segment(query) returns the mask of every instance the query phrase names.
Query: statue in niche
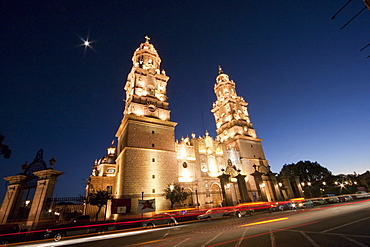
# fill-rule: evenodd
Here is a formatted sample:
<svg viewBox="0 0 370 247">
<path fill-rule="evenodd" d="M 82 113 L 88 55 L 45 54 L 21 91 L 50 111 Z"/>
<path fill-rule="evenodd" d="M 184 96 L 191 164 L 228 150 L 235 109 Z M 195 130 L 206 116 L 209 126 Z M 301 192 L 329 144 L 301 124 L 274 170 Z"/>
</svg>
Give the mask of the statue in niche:
<svg viewBox="0 0 370 247">
<path fill-rule="evenodd" d="M 238 175 L 238 171 L 236 170 L 238 170 L 235 165 L 233 165 L 231 160 L 229 159 L 228 158 L 228 163 L 226 168 L 225 170 L 225 174 L 232 175 L 230 176 L 234 177 Z"/>
<path fill-rule="evenodd" d="M 47 168 L 46 164 L 43 159 L 43 149 L 40 149 L 37 153 L 35 158 L 31 164 L 27 167 L 26 166 L 25 172 L 24 170 L 25 175 L 30 176 L 35 176 L 33 173 L 37 171 L 44 170 L 48 169 Z"/>
</svg>

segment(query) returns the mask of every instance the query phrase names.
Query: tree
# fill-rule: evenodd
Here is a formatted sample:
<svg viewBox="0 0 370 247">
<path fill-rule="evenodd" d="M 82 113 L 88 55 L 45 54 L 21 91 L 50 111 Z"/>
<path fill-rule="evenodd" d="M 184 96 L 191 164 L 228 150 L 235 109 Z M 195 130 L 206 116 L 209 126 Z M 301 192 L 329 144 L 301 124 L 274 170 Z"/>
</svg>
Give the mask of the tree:
<svg viewBox="0 0 370 247">
<path fill-rule="evenodd" d="M 179 183 L 174 183 L 172 184 L 168 184 L 168 187 L 164 189 L 165 194 L 164 192 L 163 196 L 168 200 L 170 200 L 171 204 L 171 208 L 173 208 L 174 204 L 179 202 L 183 202 L 187 199 L 188 195 L 186 192 L 184 192 Z"/>
<path fill-rule="evenodd" d="M 281 170 L 279 176 L 299 176 L 301 182 L 303 187 L 305 186 L 305 189 L 304 189 L 306 196 L 312 197 L 313 196 L 317 196 L 325 190 L 322 189 L 327 189 L 327 186 L 324 185 L 323 182 L 328 182 L 332 180 L 332 174 L 327 168 L 323 167 L 317 162 L 305 161 L 300 161 L 294 165 L 294 163 L 290 164 L 285 164 Z"/>
<path fill-rule="evenodd" d="M 107 191 L 103 190 L 99 190 L 94 192 L 89 193 L 87 200 L 87 203 L 98 207 L 98 210 L 95 216 L 95 219 L 97 222 L 98 218 L 98 217 L 102 207 L 106 205 L 108 200 L 110 197 L 110 196 Z"/>
<path fill-rule="evenodd" d="M 11 150 L 10 150 L 8 145 L 3 144 L 3 142 L 5 138 L 0 132 L 0 155 L 3 155 L 5 159 L 6 159 L 10 158 L 11 154 Z"/>
<path fill-rule="evenodd" d="M 300 177 L 301 181 L 311 182 L 320 181 L 324 181 L 331 178 L 332 177 L 332 173 L 326 168 L 321 166 L 320 164 L 316 162 L 306 161 L 299 161 L 298 163 L 294 164 L 295 163 L 289 164 L 285 164 L 281 170 L 279 175 L 284 176 L 291 176 L 291 175 Z"/>
</svg>

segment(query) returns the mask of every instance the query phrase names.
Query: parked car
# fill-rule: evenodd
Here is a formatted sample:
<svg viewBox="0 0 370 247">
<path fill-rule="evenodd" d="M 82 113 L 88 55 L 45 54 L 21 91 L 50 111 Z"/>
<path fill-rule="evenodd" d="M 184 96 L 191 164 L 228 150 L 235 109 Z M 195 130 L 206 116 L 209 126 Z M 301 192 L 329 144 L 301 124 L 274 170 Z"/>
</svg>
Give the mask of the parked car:
<svg viewBox="0 0 370 247">
<path fill-rule="evenodd" d="M 9 243 L 17 242 L 20 241 L 25 238 L 27 229 L 25 227 L 23 224 L 2 224 L 4 225 L 0 225 L 0 245 L 6 245 Z"/>
<path fill-rule="evenodd" d="M 347 201 L 353 201 L 354 200 L 352 196 L 348 195 L 345 195 Z"/>
<path fill-rule="evenodd" d="M 364 191 L 357 191 L 355 194 L 356 199 L 360 199 L 369 197 L 370 196 L 369 193 L 368 193 Z"/>
<path fill-rule="evenodd" d="M 323 205 L 327 204 L 327 201 L 325 199 L 321 198 L 316 198 L 311 200 L 315 206 L 318 205 Z"/>
<path fill-rule="evenodd" d="M 115 230 L 115 221 L 94 222 L 90 222 L 90 215 L 82 215 L 78 216 L 67 223 L 54 226 L 47 229 L 44 235 L 45 238 L 52 238 L 56 241 L 60 241 L 63 237 L 70 236 L 79 235 L 91 233 L 103 233 L 107 231 Z"/>
<path fill-rule="evenodd" d="M 249 216 L 253 215 L 254 211 L 254 207 L 251 205 L 245 204 L 247 205 L 240 205 L 236 206 L 235 212 L 235 216 L 240 217 L 249 215 Z"/>
<path fill-rule="evenodd" d="M 151 218 L 146 220 L 142 223 L 142 227 L 152 228 L 158 226 L 174 226 L 178 224 L 178 223 L 175 218 L 171 216 L 172 215 L 165 213 L 161 213 L 163 214 L 157 214 L 155 215 Z"/>
<path fill-rule="evenodd" d="M 214 208 L 207 210 L 205 213 L 197 216 L 198 220 L 204 219 L 208 219 L 221 218 L 227 216 L 231 216 L 234 214 L 233 210 L 220 208 Z"/>
<path fill-rule="evenodd" d="M 271 211 L 280 211 L 291 210 L 295 208 L 295 204 L 289 201 L 289 202 L 276 203 L 276 205 L 273 205 L 271 209 L 273 210 Z"/>
<path fill-rule="evenodd" d="M 197 220 L 197 216 L 201 214 L 203 214 L 207 211 L 206 209 L 188 208 L 187 209 L 177 210 L 169 210 L 166 212 L 161 212 L 163 213 L 167 213 L 169 214 L 176 219 L 177 222 L 184 222 L 188 221 Z"/>
<path fill-rule="evenodd" d="M 340 195 L 339 197 L 338 195 L 339 202 L 345 202 L 346 201 L 346 197 L 342 195 Z"/>
<path fill-rule="evenodd" d="M 325 200 L 326 200 L 326 202 L 331 204 L 334 203 L 338 203 L 340 201 L 338 197 L 334 195 L 328 195 L 322 198 Z"/>
<path fill-rule="evenodd" d="M 305 200 L 297 202 L 297 208 L 305 208 L 312 207 L 310 208 L 314 207 L 314 205 L 312 201 L 307 199 L 305 199 Z"/>
</svg>

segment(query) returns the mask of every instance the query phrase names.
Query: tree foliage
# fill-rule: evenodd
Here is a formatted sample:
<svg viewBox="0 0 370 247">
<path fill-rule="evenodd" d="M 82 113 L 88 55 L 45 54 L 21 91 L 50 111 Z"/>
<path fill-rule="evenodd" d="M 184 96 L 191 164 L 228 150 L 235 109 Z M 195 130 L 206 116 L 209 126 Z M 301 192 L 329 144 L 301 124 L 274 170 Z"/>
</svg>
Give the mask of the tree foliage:
<svg viewBox="0 0 370 247">
<path fill-rule="evenodd" d="M 3 142 L 5 138 L 0 132 L 0 155 L 3 155 L 5 159 L 6 159 L 10 158 L 11 154 L 11 150 L 10 150 L 8 145 L 3 144 Z"/>
<path fill-rule="evenodd" d="M 298 163 L 294 164 L 295 163 L 289 164 L 285 164 L 280 172 L 279 176 L 299 176 L 301 181 L 307 181 L 311 182 L 320 181 L 324 181 L 330 178 L 331 178 L 332 174 L 327 168 L 321 166 L 320 164 L 316 162 L 306 161 L 299 161 Z"/>
<path fill-rule="evenodd" d="M 94 192 L 89 193 L 87 200 L 87 203 L 91 205 L 99 207 L 98 208 L 98 210 L 95 216 L 95 219 L 97 222 L 98 218 L 98 217 L 102 207 L 106 205 L 108 200 L 110 197 L 110 196 L 107 191 L 103 190 L 99 190 Z"/>
<path fill-rule="evenodd" d="M 163 196 L 168 200 L 170 200 L 171 204 L 171 208 L 173 208 L 174 204 L 179 202 L 183 202 L 187 199 L 188 195 L 186 192 L 184 192 L 179 183 L 176 183 L 172 184 L 168 184 L 168 187 L 164 189 L 165 194 L 164 192 Z"/>
</svg>

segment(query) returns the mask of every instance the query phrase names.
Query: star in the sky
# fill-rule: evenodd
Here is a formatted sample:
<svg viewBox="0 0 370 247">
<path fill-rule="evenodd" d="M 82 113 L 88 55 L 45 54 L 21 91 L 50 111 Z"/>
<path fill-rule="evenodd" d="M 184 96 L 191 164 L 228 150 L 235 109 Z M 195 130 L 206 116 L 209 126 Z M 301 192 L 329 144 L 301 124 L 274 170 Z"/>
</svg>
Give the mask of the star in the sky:
<svg viewBox="0 0 370 247">
<path fill-rule="evenodd" d="M 89 32 L 86 39 L 85 39 L 81 37 L 79 37 L 82 42 L 83 43 L 78 46 L 84 46 L 84 55 L 86 54 L 87 48 L 89 48 L 94 51 L 95 51 L 92 45 L 90 45 L 96 41 L 90 41 L 89 38 Z"/>
</svg>

